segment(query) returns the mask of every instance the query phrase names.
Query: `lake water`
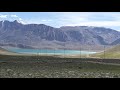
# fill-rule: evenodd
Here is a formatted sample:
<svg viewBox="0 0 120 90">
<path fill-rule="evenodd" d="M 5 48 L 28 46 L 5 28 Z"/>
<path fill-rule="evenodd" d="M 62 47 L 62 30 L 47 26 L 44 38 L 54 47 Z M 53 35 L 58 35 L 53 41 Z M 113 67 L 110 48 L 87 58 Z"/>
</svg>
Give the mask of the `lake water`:
<svg viewBox="0 0 120 90">
<path fill-rule="evenodd" d="M 40 50 L 36 49 L 23 49 L 13 48 L 9 48 L 11 49 L 7 49 L 7 50 L 18 53 L 32 54 L 57 54 L 55 55 L 64 54 L 82 54 L 80 55 L 87 54 L 93 54 L 97 52 L 94 52 L 85 51 L 71 50 L 55 50 L 41 49 L 42 50 L 38 49 Z"/>
</svg>

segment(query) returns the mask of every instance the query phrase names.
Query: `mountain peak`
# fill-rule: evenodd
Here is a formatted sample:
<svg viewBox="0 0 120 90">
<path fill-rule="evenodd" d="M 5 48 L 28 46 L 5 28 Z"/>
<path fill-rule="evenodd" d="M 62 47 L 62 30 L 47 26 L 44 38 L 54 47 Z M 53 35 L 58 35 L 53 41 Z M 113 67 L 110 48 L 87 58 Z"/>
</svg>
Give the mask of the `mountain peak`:
<svg viewBox="0 0 120 90">
<path fill-rule="evenodd" d="M 15 22 L 19 22 L 16 20 L 12 21 Z"/>
<path fill-rule="evenodd" d="M 17 23 L 21 23 L 21 24 L 23 23 L 18 20 L 15 20 L 12 22 Z"/>
<path fill-rule="evenodd" d="M 12 22 L 19 23 L 19 21 L 17 20 L 12 21 L 6 20 L 5 20 L 0 21 L 4 23 L 8 22 Z"/>
<path fill-rule="evenodd" d="M 16 23 L 23 24 L 21 21 L 17 20 L 11 21 L 7 20 L 4 20 L 0 21 L 0 22 L 5 23 Z"/>
</svg>

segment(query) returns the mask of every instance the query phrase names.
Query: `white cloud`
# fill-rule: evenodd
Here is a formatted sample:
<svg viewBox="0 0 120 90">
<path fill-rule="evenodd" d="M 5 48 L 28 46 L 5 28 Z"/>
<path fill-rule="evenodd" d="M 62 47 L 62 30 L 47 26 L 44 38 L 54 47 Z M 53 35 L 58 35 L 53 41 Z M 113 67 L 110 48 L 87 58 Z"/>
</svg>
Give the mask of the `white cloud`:
<svg viewBox="0 0 120 90">
<path fill-rule="evenodd" d="M 96 13 L 92 12 L 57 12 L 53 13 L 48 13 L 43 16 L 41 13 L 38 17 L 34 17 L 34 16 L 32 17 L 28 16 L 28 18 L 26 18 L 22 19 L 22 18 L 14 14 L 5 15 L 1 14 L 0 15 L 0 19 L 2 20 L 6 19 L 4 20 L 9 20 L 13 21 L 14 20 L 18 20 L 22 23 L 27 24 L 35 23 L 36 24 L 44 24 L 49 25 L 54 27 L 69 26 L 92 26 L 113 27 L 111 26 L 119 27 L 120 25 L 120 13 L 106 12 L 108 13 L 102 12 L 94 12 Z"/>
<path fill-rule="evenodd" d="M 50 22 L 54 20 L 48 20 Z"/>
<path fill-rule="evenodd" d="M 89 18 L 87 17 L 89 17 L 93 14 L 89 13 L 77 12 L 78 13 L 68 12 L 67 13 L 66 12 L 62 13 L 59 13 L 56 18 L 59 20 L 65 21 L 68 22 L 66 21 L 71 22 L 85 21 Z"/>
<path fill-rule="evenodd" d="M 20 18 L 19 18 L 20 21 L 24 19 Z"/>
<path fill-rule="evenodd" d="M 56 15 L 54 15 L 56 19 L 55 22 L 57 23 L 55 23 L 57 27 L 64 26 L 92 26 L 109 27 L 113 26 L 111 27 L 116 27 L 120 26 L 120 13 L 110 13 L 100 12 L 96 13 L 92 12 L 94 13 L 84 12 L 74 12 L 76 13 L 72 12 L 66 12 L 62 13 L 56 13 Z"/>
<path fill-rule="evenodd" d="M 40 21 L 46 22 L 48 20 L 42 20 Z"/>
<path fill-rule="evenodd" d="M 53 20 L 47 19 L 44 19 L 40 21 L 44 22 L 51 22 Z"/>
<path fill-rule="evenodd" d="M 7 20 L 12 21 L 17 20 L 22 23 L 24 23 L 22 18 L 21 18 L 18 16 L 14 14 L 15 15 L 11 14 L 13 15 L 4 15 L 0 14 L 1 21 L 2 20 Z"/>
<path fill-rule="evenodd" d="M 8 15 L 4 15 L 0 14 L 0 19 L 3 20 L 7 20 L 12 21 L 17 20 L 19 23 L 26 24 L 26 23 L 23 19 L 18 16 L 14 14 Z"/>
<path fill-rule="evenodd" d="M 89 22 L 84 22 L 71 24 L 69 23 L 65 25 L 67 26 L 120 26 L 120 21 L 98 21 L 100 22 L 96 21 L 87 21 Z"/>
<path fill-rule="evenodd" d="M 27 24 L 22 18 L 18 18 L 18 21 L 23 24 Z"/>
<path fill-rule="evenodd" d="M 0 18 L 7 18 L 8 15 L 0 15 Z"/>
<path fill-rule="evenodd" d="M 17 18 L 19 16 L 15 15 L 9 15 L 12 17 L 16 17 Z"/>
</svg>

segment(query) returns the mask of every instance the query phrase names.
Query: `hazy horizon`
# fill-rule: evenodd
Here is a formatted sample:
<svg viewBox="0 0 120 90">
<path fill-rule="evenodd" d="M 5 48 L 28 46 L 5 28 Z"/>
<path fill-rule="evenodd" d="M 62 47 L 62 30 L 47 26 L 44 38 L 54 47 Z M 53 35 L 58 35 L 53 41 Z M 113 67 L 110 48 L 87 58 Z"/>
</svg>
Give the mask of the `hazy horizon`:
<svg viewBox="0 0 120 90">
<path fill-rule="evenodd" d="M 120 31 L 120 26 L 119 28 L 120 22 L 120 13 L 118 12 L 0 12 L 0 21 L 5 20 L 7 20 L 12 21 L 17 20 L 24 24 L 43 24 L 58 28 L 62 26 L 90 26 L 101 27 L 110 28 L 115 30 Z"/>
</svg>

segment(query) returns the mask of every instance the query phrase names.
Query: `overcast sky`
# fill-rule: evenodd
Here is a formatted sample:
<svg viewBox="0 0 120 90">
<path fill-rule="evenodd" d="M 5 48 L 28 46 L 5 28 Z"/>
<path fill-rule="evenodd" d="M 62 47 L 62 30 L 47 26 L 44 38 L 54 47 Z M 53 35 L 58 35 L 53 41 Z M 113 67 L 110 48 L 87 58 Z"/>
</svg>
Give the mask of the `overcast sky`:
<svg viewBox="0 0 120 90">
<path fill-rule="evenodd" d="M 36 23 L 37 24 L 44 24 L 55 27 L 68 26 L 95 26 L 111 28 L 116 30 L 120 31 L 120 12 L 0 12 L 0 21 L 4 20 L 8 20 L 12 21 L 14 20 L 18 20 L 23 23 L 26 24 Z"/>
</svg>

